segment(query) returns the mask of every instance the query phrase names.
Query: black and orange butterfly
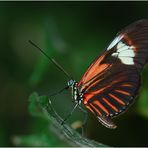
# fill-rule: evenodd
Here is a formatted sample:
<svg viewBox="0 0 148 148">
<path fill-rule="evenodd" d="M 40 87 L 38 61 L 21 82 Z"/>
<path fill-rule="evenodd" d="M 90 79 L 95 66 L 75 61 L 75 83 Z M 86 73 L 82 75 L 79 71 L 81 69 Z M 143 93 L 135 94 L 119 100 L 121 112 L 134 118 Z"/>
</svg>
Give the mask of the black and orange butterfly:
<svg viewBox="0 0 148 148">
<path fill-rule="evenodd" d="M 112 118 L 117 116 L 126 111 L 133 102 L 138 93 L 141 81 L 141 77 L 140 74 L 144 66 L 147 62 L 148 58 L 148 20 L 140 20 L 135 22 L 119 32 L 115 38 L 108 47 L 101 55 L 96 58 L 88 68 L 79 82 L 72 79 L 68 81 L 68 85 L 66 88 L 72 88 L 72 96 L 75 101 L 76 106 L 82 104 L 96 116 L 100 123 L 107 127 L 113 129 L 117 127 L 111 120 Z M 58 67 L 69 77 L 68 73 L 53 59 L 51 58 L 38 47 L 37 47 Z M 35 47 L 36 45 L 30 41 Z"/>
</svg>

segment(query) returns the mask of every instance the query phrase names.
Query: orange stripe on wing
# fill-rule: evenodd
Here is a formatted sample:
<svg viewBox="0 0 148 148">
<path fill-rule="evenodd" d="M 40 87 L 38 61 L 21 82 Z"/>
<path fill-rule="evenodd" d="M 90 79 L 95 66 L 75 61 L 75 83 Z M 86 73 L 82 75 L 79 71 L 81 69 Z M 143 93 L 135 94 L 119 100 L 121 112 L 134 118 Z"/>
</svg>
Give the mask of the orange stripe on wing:
<svg viewBox="0 0 148 148">
<path fill-rule="evenodd" d="M 92 82 L 96 79 L 92 79 L 90 80 L 86 83 L 87 84 L 82 85 L 81 90 L 85 89 L 86 87 L 86 90 L 84 91 L 86 91 L 92 87 L 96 84 L 100 82 L 102 79 L 99 79 L 97 80 L 93 83 Z M 91 82 L 92 84 L 90 84 Z"/>
<path fill-rule="evenodd" d="M 90 104 L 90 106 L 94 109 L 96 113 L 98 113 L 99 116 L 102 116 L 102 114 L 94 105 Z"/>
<path fill-rule="evenodd" d="M 109 85 L 107 86 L 102 88 L 98 90 L 84 95 L 83 103 L 86 104 L 87 104 L 87 103 L 93 96 L 98 94 L 102 92 L 107 88 L 111 86 Z"/>
<path fill-rule="evenodd" d="M 100 57 L 93 63 L 92 64 L 88 69 L 84 75 L 84 77 L 85 81 L 89 81 L 89 79 L 93 77 L 96 70 L 96 68 L 98 68 L 100 62 L 104 59 L 105 55 L 104 53 L 101 57 Z M 102 66 L 99 70 L 99 71 L 103 69 Z"/>
<path fill-rule="evenodd" d="M 126 105 L 124 102 L 114 95 L 110 93 L 109 92 L 109 96 L 110 96 L 118 102 L 123 105 Z"/>
<path fill-rule="evenodd" d="M 95 95 L 92 93 L 89 94 L 85 94 L 84 96 L 83 103 L 84 105 L 87 104 L 90 99 L 91 98 Z"/>
<path fill-rule="evenodd" d="M 86 108 L 92 112 L 93 113 L 95 112 L 89 107 L 91 106 L 86 105 Z"/>
<path fill-rule="evenodd" d="M 103 101 L 108 105 L 115 111 L 118 112 L 119 110 L 107 100 L 108 99 L 103 98 Z"/>
<path fill-rule="evenodd" d="M 115 91 L 120 93 L 126 95 L 130 96 L 130 93 L 125 91 L 116 89 Z"/>
<path fill-rule="evenodd" d="M 120 86 L 132 87 L 134 86 L 130 84 L 123 84 Z"/>
<path fill-rule="evenodd" d="M 100 64 L 102 60 L 103 60 L 106 55 L 107 52 L 105 52 L 91 64 L 87 70 L 78 84 L 78 86 L 79 86 L 88 82 L 96 75 L 105 70 L 108 66 L 108 64 Z"/>
<path fill-rule="evenodd" d="M 97 100 L 96 100 L 92 102 L 94 103 L 93 104 L 97 105 L 97 106 L 103 110 L 107 115 L 109 115 L 109 111 Z"/>
<path fill-rule="evenodd" d="M 87 89 L 84 91 L 86 91 L 92 87 L 96 84 L 100 82 L 102 79 L 103 78 L 96 80 L 94 83 L 90 84 L 93 80 L 94 81 L 93 79 L 89 81 L 89 83 L 83 86 L 82 85 L 82 89 L 86 89 L 85 88 Z M 86 87 L 87 87 L 88 88 L 86 88 Z"/>
<path fill-rule="evenodd" d="M 98 74 L 102 72 L 106 69 L 108 68 L 109 64 L 100 64 L 102 65 L 97 64 L 99 65 L 94 65 L 94 68 L 93 66 L 87 75 L 86 74 L 85 81 L 83 81 L 84 86 L 83 84 L 82 89 L 85 89 L 83 88 L 90 84 L 93 80 L 94 77 Z M 78 87 L 80 85 L 79 83 Z"/>
</svg>

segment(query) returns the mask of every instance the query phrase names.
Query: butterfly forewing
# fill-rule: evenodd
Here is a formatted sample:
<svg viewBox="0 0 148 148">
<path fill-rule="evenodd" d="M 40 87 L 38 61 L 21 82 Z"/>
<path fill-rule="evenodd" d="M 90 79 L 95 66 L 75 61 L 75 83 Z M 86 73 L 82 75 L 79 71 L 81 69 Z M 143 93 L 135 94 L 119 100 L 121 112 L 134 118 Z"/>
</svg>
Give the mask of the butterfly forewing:
<svg viewBox="0 0 148 148">
<path fill-rule="evenodd" d="M 138 93 L 139 88 L 140 84 L 140 73 L 146 63 L 148 59 L 148 20 L 141 20 L 130 25 L 124 29 L 119 33 L 104 52 L 97 58 L 95 60 L 89 67 L 78 84 L 79 91 L 84 93 L 83 98 L 83 104 L 92 112 L 96 115 L 101 123 L 110 128 L 115 128 L 114 124 L 110 120 L 110 118 L 118 115 L 128 109 L 129 105 L 131 104 Z"/>
</svg>

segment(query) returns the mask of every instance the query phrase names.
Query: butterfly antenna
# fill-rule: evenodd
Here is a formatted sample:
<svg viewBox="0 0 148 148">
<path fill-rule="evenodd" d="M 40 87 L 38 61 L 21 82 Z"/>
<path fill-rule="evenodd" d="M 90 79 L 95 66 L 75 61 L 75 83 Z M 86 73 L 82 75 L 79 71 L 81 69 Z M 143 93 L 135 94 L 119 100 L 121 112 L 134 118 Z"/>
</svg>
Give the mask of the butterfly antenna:
<svg viewBox="0 0 148 148">
<path fill-rule="evenodd" d="M 38 46 L 33 42 L 30 40 L 29 39 L 29 43 L 33 45 L 35 47 L 41 52 L 44 54 L 42 55 L 45 55 L 55 66 L 59 69 L 70 79 L 72 79 L 72 78 L 64 69 L 61 65 L 57 63 L 54 59 L 50 57 Z"/>
</svg>

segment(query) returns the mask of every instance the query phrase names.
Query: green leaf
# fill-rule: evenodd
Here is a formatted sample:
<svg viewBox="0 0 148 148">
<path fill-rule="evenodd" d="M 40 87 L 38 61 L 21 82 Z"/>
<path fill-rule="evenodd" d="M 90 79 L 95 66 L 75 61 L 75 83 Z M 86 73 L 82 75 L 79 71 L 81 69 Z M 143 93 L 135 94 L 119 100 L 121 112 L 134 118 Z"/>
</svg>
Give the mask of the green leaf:
<svg viewBox="0 0 148 148">
<path fill-rule="evenodd" d="M 48 104 L 47 100 L 48 102 L 48 98 L 46 97 L 42 97 L 42 98 L 41 100 L 37 93 L 36 94 L 35 92 L 31 94 L 29 98 L 29 104 L 28 108 L 31 115 L 39 117 L 43 117 L 44 116 L 39 105 L 38 101 L 40 101 L 40 104 L 44 105 L 42 106 L 46 106 L 46 104 Z"/>
<path fill-rule="evenodd" d="M 14 145 L 19 146 L 69 146 L 75 146 L 94 147 L 102 147 L 107 146 L 103 144 L 95 141 L 93 140 L 88 139 L 84 137 L 80 134 L 77 131 L 67 124 L 65 123 L 61 124 L 63 120 L 56 112 L 52 106 L 52 104 L 50 100 L 47 96 L 40 96 L 36 93 L 32 93 L 29 98 L 29 110 L 32 115 L 40 117 L 46 117 L 46 121 L 48 118 L 48 123 L 47 127 L 45 124 L 45 129 L 42 130 L 42 132 L 36 134 L 32 134 L 27 136 L 17 136 L 13 137 L 12 142 L 13 140 Z"/>
<path fill-rule="evenodd" d="M 62 137 L 62 139 L 68 143 L 71 143 L 71 145 L 79 146 L 92 147 L 101 147 L 106 145 L 97 142 L 93 140 L 90 140 L 84 137 L 75 130 L 70 127 L 69 125 L 64 123 L 62 126 L 61 124 L 63 120 L 56 112 L 52 106 L 51 100 L 47 98 L 49 97 L 43 96 L 38 96 L 37 93 L 33 93 L 31 96 L 31 98 L 36 99 L 36 100 L 39 104 L 44 112 L 48 117 L 50 123 L 51 121 L 52 125 L 52 129 L 54 129 L 53 131 L 59 136 L 57 137 Z"/>
</svg>

